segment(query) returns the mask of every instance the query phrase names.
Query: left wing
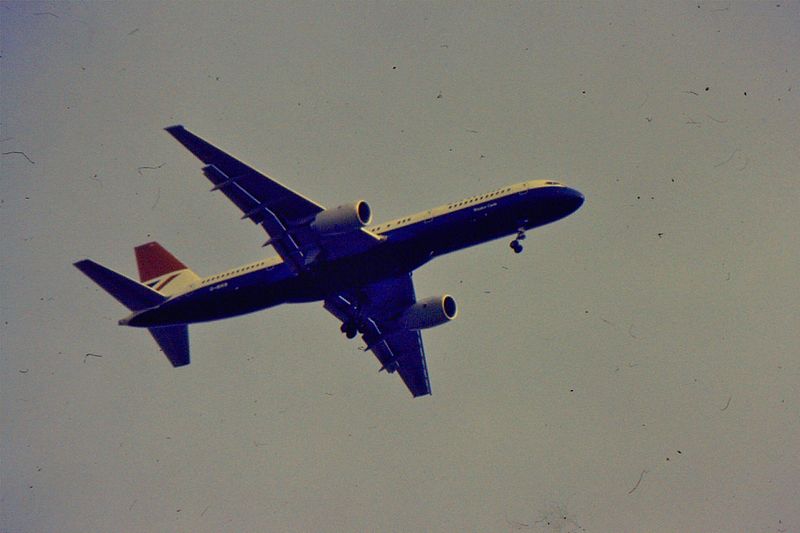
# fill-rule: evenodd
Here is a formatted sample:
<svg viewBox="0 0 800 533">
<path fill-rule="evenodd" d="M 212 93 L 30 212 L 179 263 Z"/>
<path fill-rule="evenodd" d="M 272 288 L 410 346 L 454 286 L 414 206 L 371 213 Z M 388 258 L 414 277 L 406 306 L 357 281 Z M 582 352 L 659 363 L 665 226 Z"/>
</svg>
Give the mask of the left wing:
<svg viewBox="0 0 800 533">
<path fill-rule="evenodd" d="M 323 238 L 309 227 L 318 213 L 324 211 L 324 207 L 295 192 L 231 156 L 190 132 L 179 124 L 165 129 L 171 135 L 205 164 L 203 172 L 213 185 L 212 191 L 220 190 L 242 211 L 243 216 L 264 227 L 271 238 L 264 245 L 271 244 L 285 262 L 296 272 L 303 271 L 322 249 L 335 254 L 339 248 L 346 245 L 350 253 L 354 247 L 363 247 L 375 244 L 379 238 L 363 229 L 348 235 L 347 239 Z"/>
<path fill-rule="evenodd" d="M 392 322 L 408 307 L 416 302 L 411 274 L 390 279 L 355 290 L 338 294 L 325 300 L 324 307 L 345 324 L 350 323 L 356 324 L 368 349 L 373 352 L 381 364 L 381 369 L 391 373 L 397 371 L 414 397 L 431 394 L 424 350 L 420 332 L 403 329 L 393 329 Z"/>
</svg>

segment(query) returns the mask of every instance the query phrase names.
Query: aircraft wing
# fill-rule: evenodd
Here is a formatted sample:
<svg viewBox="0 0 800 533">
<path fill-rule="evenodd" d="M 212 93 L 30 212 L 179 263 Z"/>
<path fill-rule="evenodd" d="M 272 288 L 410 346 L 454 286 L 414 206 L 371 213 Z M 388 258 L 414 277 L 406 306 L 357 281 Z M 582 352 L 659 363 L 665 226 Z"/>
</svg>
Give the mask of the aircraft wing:
<svg viewBox="0 0 800 533">
<path fill-rule="evenodd" d="M 203 172 L 213 185 L 212 191 L 220 190 L 243 212 L 243 217 L 263 226 L 270 237 L 266 244 L 272 245 L 287 264 L 296 272 L 302 271 L 319 251 L 336 252 L 338 248 L 346 245 L 351 252 L 353 246 L 368 246 L 380 241 L 378 237 L 364 230 L 354 232 L 345 239 L 324 238 L 309 228 L 317 214 L 323 211 L 324 207 L 293 191 L 212 145 L 179 125 L 165 128 L 173 137 L 205 164 Z"/>
<path fill-rule="evenodd" d="M 392 329 L 391 324 L 405 309 L 416 302 L 411 273 L 395 278 L 364 287 L 356 291 L 338 294 L 325 300 L 324 307 L 342 322 L 356 322 L 368 349 L 372 351 L 382 365 L 380 370 L 385 370 L 390 373 L 397 372 L 414 397 L 426 395 L 431 393 L 422 338 L 419 331 Z"/>
</svg>

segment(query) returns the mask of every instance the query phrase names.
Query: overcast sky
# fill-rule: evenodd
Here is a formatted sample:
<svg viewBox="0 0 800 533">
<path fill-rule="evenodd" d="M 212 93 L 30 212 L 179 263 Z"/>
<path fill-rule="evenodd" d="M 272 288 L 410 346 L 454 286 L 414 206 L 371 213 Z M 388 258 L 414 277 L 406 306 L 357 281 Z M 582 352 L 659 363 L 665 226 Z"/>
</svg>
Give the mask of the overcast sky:
<svg viewBox="0 0 800 533">
<path fill-rule="evenodd" d="M 2 266 L 0 270 L 2 437 L 0 531 L 11 533 L 34 531 L 529 531 L 594 532 L 679 531 L 800 531 L 800 309 L 798 202 L 800 198 L 800 2 L 776 0 L 765 2 L 640 2 L 124 3 L 2 2 L 2 97 L 0 211 Z M 438 259 L 414 274 L 419 297 L 449 292 L 460 302 L 459 320 L 424 333 L 433 396 L 413 400 L 398 377 L 379 373 L 376 359 L 345 338 L 320 304 L 296 305 L 190 328 L 193 364 L 173 370 L 146 332 L 115 325 L 128 312 L 71 266 L 86 256 L 135 277 L 133 246 L 155 239 L 203 276 L 262 258 L 265 236 L 220 194 L 210 194 L 199 163 L 161 129 L 178 122 L 325 206 L 366 198 L 379 222 L 524 180 L 557 179 L 584 192 L 587 203 L 570 218 L 529 233 L 524 254 L 514 255 L 505 239 Z"/>
</svg>

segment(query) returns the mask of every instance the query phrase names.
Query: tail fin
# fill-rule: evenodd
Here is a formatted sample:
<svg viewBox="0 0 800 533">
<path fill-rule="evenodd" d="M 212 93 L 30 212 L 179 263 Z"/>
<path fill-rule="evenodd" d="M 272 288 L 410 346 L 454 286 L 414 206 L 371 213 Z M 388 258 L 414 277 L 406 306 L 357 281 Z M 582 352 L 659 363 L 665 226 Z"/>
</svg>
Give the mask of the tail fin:
<svg viewBox="0 0 800 533">
<path fill-rule="evenodd" d="M 199 277 L 157 242 L 150 242 L 134 248 L 141 282 L 164 295 L 173 295 L 190 284 L 199 281 Z"/>
<path fill-rule="evenodd" d="M 165 296 L 146 286 L 90 260 L 86 259 L 73 263 L 77 268 L 125 306 L 132 311 L 137 311 L 159 305 L 165 300 Z"/>
</svg>

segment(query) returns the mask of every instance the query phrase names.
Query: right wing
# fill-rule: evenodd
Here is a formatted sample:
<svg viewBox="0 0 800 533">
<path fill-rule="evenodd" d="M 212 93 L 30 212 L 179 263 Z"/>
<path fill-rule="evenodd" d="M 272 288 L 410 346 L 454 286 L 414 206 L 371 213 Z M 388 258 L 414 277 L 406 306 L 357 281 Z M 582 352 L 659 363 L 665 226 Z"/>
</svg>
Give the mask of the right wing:
<svg viewBox="0 0 800 533">
<path fill-rule="evenodd" d="M 391 373 L 397 371 L 414 397 L 431 394 L 424 349 L 420 332 L 403 329 L 398 330 L 391 327 L 391 322 L 409 306 L 415 303 L 415 295 L 411 275 L 407 274 L 396 278 L 390 279 L 355 290 L 338 294 L 325 300 L 324 307 L 343 323 L 356 323 L 368 350 L 372 351 L 381 364 L 381 369 Z"/>
<path fill-rule="evenodd" d="M 173 137 L 205 164 L 203 172 L 213 185 L 212 191 L 220 190 L 241 210 L 244 217 L 263 226 L 270 237 L 266 244 L 272 245 L 285 262 L 296 272 L 302 272 L 320 251 L 324 250 L 334 257 L 341 247 L 347 246 L 347 253 L 352 253 L 353 248 L 362 249 L 379 242 L 379 238 L 363 229 L 347 235 L 346 239 L 324 238 L 309 228 L 317 214 L 323 211 L 324 207 L 306 198 L 231 156 L 190 132 L 180 125 L 165 128 Z"/>
</svg>

